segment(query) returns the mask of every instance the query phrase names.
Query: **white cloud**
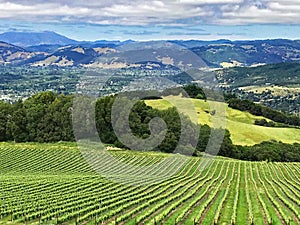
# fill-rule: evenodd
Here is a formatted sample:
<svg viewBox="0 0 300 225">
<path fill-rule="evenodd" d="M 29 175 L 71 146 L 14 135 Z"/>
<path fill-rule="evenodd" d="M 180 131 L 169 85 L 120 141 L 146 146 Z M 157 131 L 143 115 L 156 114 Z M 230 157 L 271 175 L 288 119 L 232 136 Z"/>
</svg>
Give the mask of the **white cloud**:
<svg viewBox="0 0 300 225">
<path fill-rule="evenodd" d="M 242 0 L 178 0 L 179 3 L 186 4 L 204 5 L 217 4 L 236 4 L 241 3 L 244 1 Z"/>
<path fill-rule="evenodd" d="M 177 7 L 178 5 L 170 4 L 166 7 L 158 7 L 158 5 L 162 6 L 162 4 L 157 1 L 152 2 L 148 2 L 143 4 L 137 5 L 111 5 L 113 6 L 103 8 L 102 11 L 104 15 L 114 17 L 121 17 L 143 19 L 144 18 L 149 19 L 151 23 L 151 19 L 160 20 L 164 21 L 170 19 L 177 19 L 188 18 L 192 16 L 197 16 L 201 17 L 203 16 L 207 16 L 211 13 L 206 11 L 200 7 L 194 7 L 189 9 Z"/>
<path fill-rule="evenodd" d="M 300 10 L 300 4 L 299 0 L 298 2 L 289 1 L 291 2 L 277 1 L 273 1 L 269 3 L 268 4 L 270 9 L 275 11 L 284 12 L 299 12 Z"/>
<path fill-rule="evenodd" d="M 9 2 L 1 3 L 0 1 L 0 18 L 13 18 L 24 17 L 49 16 L 67 16 L 71 15 L 78 16 L 87 16 L 92 10 L 88 8 L 78 7 L 71 7 L 67 5 L 47 4 L 38 4 L 30 6 L 31 5 L 25 5 L 14 3 Z"/>
<path fill-rule="evenodd" d="M 46 2 L 42 0 L 14 0 L 6 1 L 0 0 L 0 18 L 7 18 L 38 21 L 86 22 L 98 24 L 112 24 L 135 25 L 155 24 L 157 25 L 170 24 L 191 25 L 204 23 L 211 24 L 246 24 L 263 23 L 300 24 L 300 7 L 299 0 L 139 0 L 135 1 L 123 0 L 113 0 L 107 1 L 91 0 L 87 1 L 77 0 L 50 0 Z"/>
<path fill-rule="evenodd" d="M 258 2 L 262 4 L 246 4 L 243 6 L 238 6 L 231 9 L 233 10 L 229 10 L 225 7 L 221 17 L 216 20 L 215 23 L 236 24 L 271 24 L 269 23 L 276 24 L 300 24 L 300 7 L 298 1 L 288 1 L 279 0 L 275 1 L 270 1 Z"/>
</svg>

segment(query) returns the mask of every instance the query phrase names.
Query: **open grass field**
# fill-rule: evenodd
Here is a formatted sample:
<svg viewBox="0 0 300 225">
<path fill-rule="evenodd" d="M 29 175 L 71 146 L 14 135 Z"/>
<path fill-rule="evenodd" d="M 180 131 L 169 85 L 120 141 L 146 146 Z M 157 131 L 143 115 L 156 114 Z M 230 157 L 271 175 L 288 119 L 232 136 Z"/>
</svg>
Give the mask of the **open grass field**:
<svg viewBox="0 0 300 225">
<path fill-rule="evenodd" d="M 106 176 L 96 173 L 85 160 L 75 144 L 70 143 L 48 144 L 20 144 L 0 143 L 0 224 L 120 224 L 124 225 L 143 224 L 182 225 L 205 224 L 236 224 L 241 225 L 288 224 L 295 225 L 300 224 L 300 163 L 253 163 L 221 158 L 212 158 L 208 157 L 200 158 L 159 153 L 126 151 L 121 150 L 109 151 L 109 155 L 121 163 L 111 164 L 107 152 L 99 151 L 98 156 L 101 162 L 93 161 L 93 165 L 103 172 Z M 132 164 L 136 167 L 126 167 Z M 112 175 L 109 180 L 107 174 Z"/>
<path fill-rule="evenodd" d="M 265 127 L 254 125 L 255 120 L 265 118 L 261 117 L 255 116 L 247 112 L 244 112 L 230 108 L 226 105 L 223 107 L 226 108 L 226 128 L 230 131 L 232 140 L 234 144 L 241 145 L 252 145 L 271 140 L 281 141 L 285 143 L 300 143 L 300 129 L 290 128 L 275 128 Z M 161 109 L 166 109 L 175 105 L 179 108 L 181 112 L 187 115 L 191 115 L 191 109 L 190 104 L 194 104 L 196 110 L 198 114 L 198 119 L 194 116 L 190 117 L 193 121 L 197 120 L 201 124 L 207 124 L 212 127 L 212 117 L 210 113 L 210 104 L 226 104 L 224 103 L 219 103 L 195 99 L 190 99 L 183 98 L 176 96 L 169 96 L 164 99 L 160 100 L 145 100 L 146 104 L 154 108 Z"/>
<path fill-rule="evenodd" d="M 270 86 L 250 86 L 242 87 L 238 88 L 247 92 L 253 92 L 259 94 L 263 94 L 261 93 L 271 91 L 272 95 L 277 96 L 285 96 L 298 94 L 300 92 L 300 88 L 299 85 L 289 86 L 278 86 L 274 85 Z"/>
</svg>

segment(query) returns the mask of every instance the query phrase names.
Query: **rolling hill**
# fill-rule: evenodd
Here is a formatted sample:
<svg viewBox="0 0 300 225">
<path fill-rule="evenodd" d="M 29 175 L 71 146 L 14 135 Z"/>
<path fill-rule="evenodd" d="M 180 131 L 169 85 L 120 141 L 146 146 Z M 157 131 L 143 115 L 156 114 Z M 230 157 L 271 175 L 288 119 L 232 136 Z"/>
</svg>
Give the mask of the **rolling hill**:
<svg viewBox="0 0 300 225">
<path fill-rule="evenodd" d="M 38 57 L 42 57 L 46 54 L 39 52 L 30 52 L 20 47 L 4 42 L 1 42 L 0 40 L 0 64 L 5 64 L 26 62 L 29 59 L 35 59 L 35 61 Z"/>
<path fill-rule="evenodd" d="M 239 67 L 222 69 L 217 72 L 218 79 L 223 85 L 228 85 L 234 88 L 236 87 L 255 86 L 265 86 L 266 84 L 273 85 L 280 85 L 284 86 L 295 85 L 300 84 L 300 63 L 280 63 L 276 64 L 272 64 L 254 67 Z"/>
<path fill-rule="evenodd" d="M 263 117 L 255 116 L 247 112 L 242 112 L 238 110 L 232 109 L 226 105 L 226 124 L 226 128 L 230 131 L 232 140 L 234 144 L 239 145 L 253 145 L 258 144 L 264 141 L 268 141 L 273 140 L 280 141 L 286 143 L 300 143 L 300 129 L 292 128 L 282 128 L 266 127 L 254 125 L 255 119 L 262 119 Z M 155 100 L 145 100 L 146 104 L 154 108 L 161 109 L 166 109 L 174 105 L 181 106 L 182 109 L 187 108 L 187 104 L 191 104 L 191 100 L 192 101 L 198 114 L 198 118 L 191 117 L 192 121 L 198 120 L 200 124 L 206 124 L 212 127 L 212 117 L 210 113 L 210 109 L 209 105 L 213 102 L 195 99 L 187 99 L 176 96 L 170 96 L 163 99 Z M 191 112 L 187 110 L 183 110 L 182 112 L 187 115 L 192 116 Z M 215 103 L 218 104 L 226 104 L 224 103 Z"/>
<path fill-rule="evenodd" d="M 300 94 L 300 63 L 279 63 L 277 64 L 273 64 L 254 67 L 242 67 L 228 68 L 216 71 L 216 76 L 222 88 L 226 91 L 232 92 L 241 98 L 245 98 L 272 108 L 290 113 L 299 114 Z"/>
<path fill-rule="evenodd" d="M 230 67 L 242 65 L 243 66 L 249 66 L 265 64 L 271 64 L 285 62 L 299 62 L 300 60 L 299 55 L 300 57 L 300 45 L 299 41 L 288 40 L 282 39 L 277 39 L 273 40 L 265 40 L 243 41 L 234 41 L 227 43 L 215 44 L 211 44 L 204 46 L 190 48 L 194 52 L 205 61 L 212 67 Z"/>
<path fill-rule="evenodd" d="M 182 49 L 183 52 L 188 50 L 197 57 L 199 61 L 203 60 L 207 66 L 214 68 L 230 67 L 237 66 L 251 66 L 265 64 L 288 62 L 300 62 L 300 42 L 296 40 L 287 40 L 283 39 L 265 40 L 241 41 L 220 40 L 210 41 L 192 40 L 184 41 L 180 40 L 164 41 L 151 41 L 141 42 L 129 40 L 125 41 L 109 41 L 105 40 L 91 41 L 77 41 L 51 31 L 46 31 L 42 32 L 8 32 L 0 34 L 0 41 L 25 48 L 29 52 L 34 53 L 41 52 L 45 52 L 49 54 L 57 54 L 61 53 L 59 48 L 68 46 L 71 48 L 83 48 L 87 51 L 91 51 L 96 48 L 104 48 L 123 49 L 113 56 L 117 58 L 114 63 L 124 64 L 127 60 L 122 56 L 126 55 L 130 59 L 141 54 L 141 50 L 152 52 L 142 58 L 144 62 L 148 58 L 150 62 L 152 58 L 156 59 L 155 51 L 159 51 L 161 46 L 170 44 L 174 47 L 165 50 L 167 55 L 172 55 L 174 48 Z M 89 55 L 81 55 L 80 63 L 75 63 L 71 65 L 86 65 L 97 60 L 98 55 Z M 37 63 L 41 58 L 33 60 L 24 60 L 18 63 L 25 65 L 31 65 Z M 70 66 L 70 63 L 55 63 L 52 65 L 64 67 Z M 69 58 L 69 52 L 65 52 L 62 58 Z M 176 61 L 176 57 L 171 57 L 171 61 Z M 93 64 L 94 67 L 99 67 L 99 64 Z M 174 66 L 181 65 L 175 62 Z M 182 54 L 177 49 L 177 53 Z M 53 61 L 53 56 L 50 60 Z"/>
</svg>

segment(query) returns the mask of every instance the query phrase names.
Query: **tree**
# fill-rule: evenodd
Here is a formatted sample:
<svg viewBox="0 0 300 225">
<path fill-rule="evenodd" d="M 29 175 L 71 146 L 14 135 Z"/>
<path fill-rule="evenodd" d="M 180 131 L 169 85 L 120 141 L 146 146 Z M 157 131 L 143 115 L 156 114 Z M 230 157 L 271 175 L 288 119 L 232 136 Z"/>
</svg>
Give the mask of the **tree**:
<svg viewBox="0 0 300 225">
<path fill-rule="evenodd" d="M 10 104 L 0 101 L 0 141 L 6 141 L 11 140 L 12 137 L 10 129 L 11 126 L 10 125 L 12 118 L 12 107 Z"/>
<path fill-rule="evenodd" d="M 14 104 L 13 107 L 12 111 L 13 110 L 11 127 L 10 127 L 13 138 L 15 142 L 25 142 L 30 140 L 29 137 L 29 132 L 27 129 L 27 122 L 28 124 L 27 118 L 26 109 L 25 109 L 22 101 L 21 100 Z"/>
<path fill-rule="evenodd" d="M 111 121 L 111 112 L 113 104 L 115 100 L 115 96 L 106 96 L 108 97 L 104 97 L 97 99 L 95 109 L 96 125 L 98 133 L 98 134 L 102 142 L 114 144 L 117 140 L 117 138 L 113 130 L 112 124 Z"/>
<path fill-rule="evenodd" d="M 193 98 L 202 99 L 206 99 L 206 96 L 203 90 L 203 89 L 198 86 L 194 84 L 191 84 L 186 86 L 185 85 L 184 89 L 189 96 L 189 97 Z"/>
</svg>

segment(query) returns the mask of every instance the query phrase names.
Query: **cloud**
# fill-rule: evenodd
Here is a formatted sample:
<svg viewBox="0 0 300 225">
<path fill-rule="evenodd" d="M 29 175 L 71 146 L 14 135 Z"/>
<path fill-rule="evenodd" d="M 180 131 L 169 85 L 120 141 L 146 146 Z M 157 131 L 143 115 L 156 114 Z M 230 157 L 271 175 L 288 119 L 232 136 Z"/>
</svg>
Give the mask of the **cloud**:
<svg viewBox="0 0 300 225">
<path fill-rule="evenodd" d="M 179 0 L 179 3 L 184 4 L 202 5 L 206 5 L 219 4 L 234 4 L 241 3 L 244 1 L 242 0 L 200 0 L 202 1 L 196 0 Z"/>
<path fill-rule="evenodd" d="M 216 35 L 221 36 L 245 36 L 246 34 L 247 33 L 243 33 L 239 32 L 241 33 L 237 32 L 233 33 L 232 32 L 230 33 L 216 33 Z"/>
<path fill-rule="evenodd" d="M 277 0 L 251 1 L 247 0 L 241 5 L 236 5 L 232 8 L 225 6 L 221 7 L 223 12 L 221 17 L 215 20 L 213 23 L 232 24 L 294 24 L 300 24 L 300 10 L 299 1 L 293 0 Z"/>
<path fill-rule="evenodd" d="M 166 34 L 169 34 L 167 35 L 176 36 L 207 36 L 212 34 L 207 32 L 207 33 L 191 32 L 170 32 Z"/>
<path fill-rule="evenodd" d="M 139 0 L 135 1 L 123 0 L 113 0 L 107 1 L 91 0 L 87 1 L 77 0 L 51 0 L 47 1 L 39 0 L 0 0 L 0 19 L 16 19 L 28 21 L 49 22 L 76 23 L 86 23 L 104 25 L 135 25 L 176 26 L 180 27 L 191 26 L 202 24 L 227 24 L 231 25 L 240 24 L 268 24 L 272 23 L 287 24 L 300 24 L 300 9 L 299 0 Z"/>
<path fill-rule="evenodd" d="M 161 32 L 155 31 L 148 31 L 145 30 L 141 31 L 121 31 L 123 34 L 128 35 L 139 35 L 137 36 L 143 35 L 147 35 L 147 36 L 149 35 L 158 34 Z"/>
</svg>

